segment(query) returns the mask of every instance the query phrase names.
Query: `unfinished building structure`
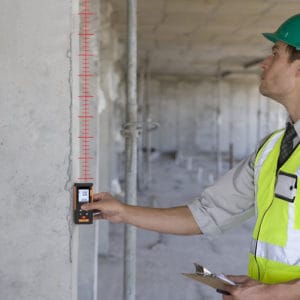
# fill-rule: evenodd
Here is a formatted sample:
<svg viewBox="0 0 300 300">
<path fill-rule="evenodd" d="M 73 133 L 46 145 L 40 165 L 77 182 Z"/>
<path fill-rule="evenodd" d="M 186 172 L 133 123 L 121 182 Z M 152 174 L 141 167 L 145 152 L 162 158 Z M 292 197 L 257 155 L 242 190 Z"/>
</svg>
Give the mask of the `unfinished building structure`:
<svg viewBox="0 0 300 300">
<path fill-rule="evenodd" d="M 191 293 L 182 294 L 182 287 L 188 285 L 196 295 L 200 290 L 183 281 L 170 291 L 160 291 L 162 281 L 168 282 L 168 276 L 162 270 L 152 292 L 141 291 L 145 267 L 151 267 L 151 262 L 146 266 L 139 260 L 128 272 L 136 269 L 140 287 L 126 296 L 121 292 L 123 279 L 123 252 L 114 260 L 111 246 L 110 224 L 102 220 L 90 226 L 75 226 L 72 217 L 72 185 L 80 178 L 79 102 L 78 97 L 81 88 L 80 73 L 80 32 L 82 24 L 79 13 L 82 7 L 81 0 L 63 1 L 5 0 L 2 5 L 1 30 L 1 101 L 0 142 L 2 203 L 0 261 L 0 299 L 73 299 L 98 300 L 135 299 L 194 299 Z M 261 138 L 284 123 L 287 115 L 281 106 L 258 94 L 259 64 L 270 52 L 271 45 L 261 37 L 261 32 L 274 31 L 283 20 L 300 11 L 299 0 L 151 0 L 139 0 L 133 13 L 136 18 L 137 58 L 136 74 L 137 100 L 137 136 L 137 158 L 138 186 L 143 193 L 147 188 L 150 193 L 140 196 L 147 202 L 147 197 L 156 193 L 150 188 L 153 178 L 151 158 L 154 154 L 171 153 L 180 167 L 193 172 L 197 178 L 212 182 L 232 165 L 252 152 Z M 88 163 L 96 191 L 109 191 L 123 197 L 125 176 L 124 163 L 125 152 L 124 124 L 131 122 L 126 119 L 128 91 L 128 25 L 129 1 L 111 0 L 89 0 L 89 7 L 93 14 L 89 19 L 89 26 L 94 35 L 89 41 L 89 49 L 93 55 L 90 59 L 90 70 L 94 75 L 89 81 L 94 100 L 90 102 L 90 112 L 93 116 L 89 130 L 95 138 L 89 146 L 93 160 Z M 206 154 L 213 162 L 208 173 L 199 161 Z M 173 202 L 169 200 L 168 205 L 178 205 L 180 198 Z M 143 247 L 145 239 L 141 234 L 139 246 Z M 181 247 L 176 239 L 172 247 Z M 166 269 L 162 262 L 157 268 Z M 169 265 L 167 274 L 174 272 Z M 110 268 L 119 274 L 109 273 Z M 111 286 L 117 285 L 117 293 Z M 206 295 L 202 299 L 214 299 Z"/>
</svg>

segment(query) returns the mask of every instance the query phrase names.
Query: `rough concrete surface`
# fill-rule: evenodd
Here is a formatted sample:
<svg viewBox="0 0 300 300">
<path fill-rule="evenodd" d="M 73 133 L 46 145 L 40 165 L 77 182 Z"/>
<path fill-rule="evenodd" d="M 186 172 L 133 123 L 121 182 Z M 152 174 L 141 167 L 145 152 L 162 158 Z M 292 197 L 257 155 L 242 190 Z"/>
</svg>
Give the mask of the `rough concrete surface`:
<svg viewBox="0 0 300 300">
<path fill-rule="evenodd" d="M 4 0 L 1 4 L 1 45 L 0 58 L 1 62 L 0 81 L 0 158 L 1 162 L 0 183 L 2 212 L 0 218 L 1 227 L 0 234 L 0 299 L 44 300 L 49 299 L 71 299 L 70 230 L 69 226 L 70 210 L 69 174 L 70 158 L 70 106 L 71 102 L 69 80 L 70 62 L 68 56 L 70 45 L 70 1 L 30 1 Z"/>
</svg>

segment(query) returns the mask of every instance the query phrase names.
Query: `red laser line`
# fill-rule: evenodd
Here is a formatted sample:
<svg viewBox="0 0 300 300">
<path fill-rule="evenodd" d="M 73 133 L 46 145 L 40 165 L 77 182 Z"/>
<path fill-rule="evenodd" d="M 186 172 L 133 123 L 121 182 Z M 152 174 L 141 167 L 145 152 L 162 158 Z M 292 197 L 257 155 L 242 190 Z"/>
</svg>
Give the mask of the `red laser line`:
<svg viewBox="0 0 300 300">
<path fill-rule="evenodd" d="M 89 51 L 89 44 L 90 40 L 94 35 L 94 33 L 91 33 L 89 29 L 89 18 L 96 13 L 89 11 L 89 0 L 82 0 L 82 9 L 79 13 L 81 20 L 82 26 L 81 30 L 78 34 L 81 42 L 81 49 L 79 55 L 81 62 L 81 70 L 79 76 L 81 83 L 81 93 L 78 97 L 81 104 L 81 111 L 78 117 L 80 121 L 80 133 L 79 138 L 81 142 L 81 154 L 79 158 L 81 162 L 81 171 L 80 175 L 79 180 L 88 181 L 94 179 L 90 176 L 89 167 L 89 161 L 93 160 L 93 156 L 89 154 L 90 148 L 90 143 L 94 138 L 89 132 L 90 120 L 94 118 L 89 111 L 89 101 L 95 97 L 89 93 L 89 79 L 95 75 L 90 73 L 90 65 L 89 58 L 95 55 Z"/>
</svg>

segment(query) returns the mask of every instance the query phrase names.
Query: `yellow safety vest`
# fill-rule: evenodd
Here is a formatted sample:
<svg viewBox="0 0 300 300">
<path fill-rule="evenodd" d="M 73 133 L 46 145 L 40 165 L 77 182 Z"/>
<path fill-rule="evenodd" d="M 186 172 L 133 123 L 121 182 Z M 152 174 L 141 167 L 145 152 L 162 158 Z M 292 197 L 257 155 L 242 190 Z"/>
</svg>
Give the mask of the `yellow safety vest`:
<svg viewBox="0 0 300 300">
<path fill-rule="evenodd" d="M 289 281 L 295 279 L 300 278 L 300 186 L 297 190 L 297 182 L 300 175 L 300 145 L 298 145 L 286 162 L 277 171 L 277 161 L 279 156 L 281 143 L 284 131 L 280 130 L 273 133 L 264 144 L 258 152 L 255 161 L 254 175 L 256 204 L 256 224 L 253 231 L 251 248 L 249 256 L 249 266 L 248 273 L 251 278 L 270 284 Z"/>
</svg>

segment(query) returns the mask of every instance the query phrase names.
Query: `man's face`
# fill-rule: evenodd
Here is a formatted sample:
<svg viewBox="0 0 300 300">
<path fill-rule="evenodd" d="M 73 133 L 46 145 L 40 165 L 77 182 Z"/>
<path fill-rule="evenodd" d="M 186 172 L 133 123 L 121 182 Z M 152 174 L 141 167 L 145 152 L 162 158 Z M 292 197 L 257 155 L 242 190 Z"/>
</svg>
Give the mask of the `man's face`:
<svg viewBox="0 0 300 300">
<path fill-rule="evenodd" d="M 282 42 L 276 42 L 272 48 L 272 55 L 269 56 L 262 62 L 261 67 L 262 68 L 261 81 L 259 89 L 262 95 L 272 98 L 277 101 L 283 104 L 286 104 L 285 101 L 291 95 L 295 92 L 296 86 L 296 75 L 298 71 L 298 67 L 296 62 L 291 63 L 287 60 L 289 60 L 289 54 L 286 48 L 288 46 Z"/>
</svg>

